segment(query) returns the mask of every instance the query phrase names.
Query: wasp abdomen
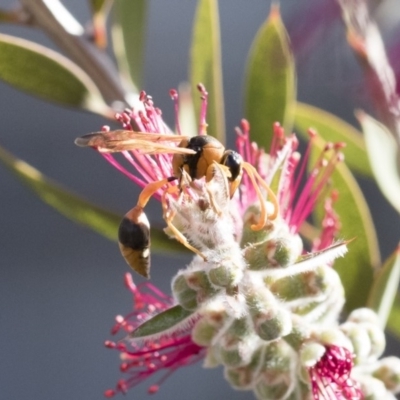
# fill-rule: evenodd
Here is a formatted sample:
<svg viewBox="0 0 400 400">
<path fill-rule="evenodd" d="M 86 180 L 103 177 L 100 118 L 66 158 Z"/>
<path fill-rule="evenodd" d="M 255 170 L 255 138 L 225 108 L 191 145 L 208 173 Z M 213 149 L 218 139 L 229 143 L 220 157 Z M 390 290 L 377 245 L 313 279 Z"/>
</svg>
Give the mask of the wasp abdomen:
<svg viewBox="0 0 400 400">
<path fill-rule="evenodd" d="M 144 248 L 148 247 L 150 242 L 149 235 L 150 232 L 149 227 L 143 224 L 137 224 L 125 217 L 124 217 L 120 225 L 118 234 L 119 242 L 125 246 L 130 248 L 134 250 L 141 250 Z"/>
<path fill-rule="evenodd" d="M 137 206 L 127 213 L 122 220 L 119 227 L 118 235 L 120 251 L 131 268 L 144 277 L 149 278 L 150 264 L 150 227 L 149 222 L 142 208 Z"/>
</svg>

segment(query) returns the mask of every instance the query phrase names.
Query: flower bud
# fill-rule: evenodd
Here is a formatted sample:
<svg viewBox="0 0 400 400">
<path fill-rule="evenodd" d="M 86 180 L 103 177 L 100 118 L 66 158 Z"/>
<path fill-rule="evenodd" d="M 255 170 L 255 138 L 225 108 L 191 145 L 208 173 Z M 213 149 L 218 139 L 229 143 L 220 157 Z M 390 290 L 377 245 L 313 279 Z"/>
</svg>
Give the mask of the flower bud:
<svg viewBox="0 0 400 400">
<path fill-rule="evenodd" d="M 357 358 L 356 363 L 363 359 L 363 362 L 374 362 L 383 352 L 386 345 L 385 335 L 383 329 L 381 329 L 378 317 L 374 311 L 367 308 L 361 308 L 353 311 L 349 316 L 346 323 L 342 324 L 340 328 L 350 339 L 355 347 L 355 352 L 358 358 L 361 354 L 360 351 L 365 355 L 360 359 Z M 363 330 L 364 334 L 358 333 L 353 333 L 349 332 L 349 327 L 353 327 L 355 324 L 358 328 L 357 331 Z M 360 339 L 366 335 L 366 338 L 361 344 Z M 365 341 L 365 340 L 368 340 L 368 346 Z M 359 341 L 358 345 L 354 344 Z M 356 328 L 350 328 L 353 330 Z"/>
<path fill-rule="evenodd" d="M 332 268 L 321 266 L 313 270 L 307 271 L 300 274 L 293 275 L 278 279 L 270 286 L 270 290 L 274 293 L 278 294 L 280 298 L 286 301 L 290 301 L 305 298 L 315 297 L 320 295 L 331 288 L 329 280 L 331 274 L 326 272 L 328 268 L 332 271 Z"/>
<path fill-rule="evenodd" d="M 314 342 L 310 342 L 305 344 L 304 345 L 300 351 L 300 361 L 303 366 L 307 368 L 310 368 L 314 366 L 321 358 L 325 353 L 325 346 L 319 343 Z"/>
<path fill-rule="evenodd" d="M 280 376 L 281 382 L 273 384 L 270 383 L 264 379 L 259 380 L 254 389 L 257 399 L 262 400 L 280 400 L 287 399 L 289 395 L 293 390 L 294 385 L 294 381 L 290 378 L 289 374 L 283 374 Z"/>
<path fill-rule="evenodd" d="M 371 348 L 370 357 L 376 359 L 382 355 L 385 349 L 386 345 L 386 341 L 385 334 L 383 330 L 379 324 L 365 324 L 369 337 L 371 344 Z"/>
<path fill-rule="evenodd" d="M 392 356 L 379 360 L 379 367 L 374 371 L 373 376 L 378 379 L 382 381 L 388 390 L 395 394 L 400 393 L 400 359 Z"/>
<path fill-rule="evenodd" d="M 290 312 L 282 307 L 268 289 L 259 287 L 261 288 L 254 288 L 253 291 L 248 293 L 246 299 L 252 321 L 256 332 L 262 339 L 267 341 L 274 340 L 282 336 L 289 334 L 292 328 Z"/>
<path fill-rule="evenodd" d="M 172 291 L 178 303 L 184 308 L 188 310 L 196 310 L 198 306 L 197 296 L 197 292 L 191 288 L 189 286 L 186 281 L 184 274 L 179 274 L 173 279 L 172 284 Z"/>
<path fill-rule="evenodd" d="M 185 272 L 180 272 L 173 281 L 172 286 L 173 291 L 179 303 L 185 308 L 189 310 L 195 310 L 199 304 L 213 297 L 218 292 L 208 279 L 207 272 L 199 270 Z"/>
<path fill-rule="evenodd" d="M 295 371 L 294 366 L 296 365 L 295 358 L 296 356 L 290 346 L 282 340 L 281 340 L 265 345 L 265 356 L 260 373 L 260 377 L 254 389 L 258 399 L 273 400 L 286 399 L 294 389 L 295 381 Z"/>
<path fill-rule="evenodd" d="M 208 293 L 211 292 L 215 293 L 215 290 L 211 284 L 211 283 L 208 278 L 207 273 L 203 270 L 194 270 L 196 271 L 191 271 L 185 272 L 185 276 L 187 284 L 193 289 L 199 291 L 201 290 Z"/>
<path fill-rule="evenodd" d="M 201 346 L 210 346 L 214 337 L 218 334 L 221 328 L 224 327 L 227 318 L 227 314 L 223 308 L 213 307 L 207 307 L 202 310 L 202 317 L 197 321 L 193 327 L 192 332 L 192 340 L 196 343 Z"/>
<path fill-rule="evenodd" d="M 220 361 L 219 361 L 217 352 L 215 347 L 208 347 L 206 353 L 205 358 L 203 363 L 203 367 L 206 368 L 215 368 L 219 366 L 220 366 Z"/>
<path fill-rule="evenodd" d="M 250 335 L 242 339 L 233 340 L 227 337 L 222 337 L 219 341 L 219 347 L 218 345 L 219 353 L 219 358 L 222 364 L 227 367 L 238 367 L 243 366 L 249 364 L 253 356 L 254 351 L 256 350 L 259 344 L 258 338 L 254 335 Z"/>
<path fill-rule="evenodd" d="M 303 346 L 304 342 L 310 338 L 311 334 L 311 328 L 309 324 L 305 324 L 301 317 L 292 314 L 292 329 L 290 333 L 283 338 L 291 347 L 297 351 Z"/>
<path fill-rule="evenodd" d="M 192 330 L 191 337 L 194 342 L 200 346 L 206 347 L 211 345 L 213 339 L 217 334 L 219 330 L 216 326 L 211 323 L 207 318 L 202 318 L 196 322 Z"/>
<path fill-rule="evenodd" d="M 225 262 L 217 267 L 213 268 L 209 270 L 208 275 L 210 282 L 214 285 L 220 287 L 230 288 L 236 285 L 243 277 L 243 273 L 242 269 L 238 265 L 233 262 Z"/>
<path fill-rule="evenodd" d="M 264 353 L 263 348 L 258 348 L 253 354 L 252 358 L 249 364 L 241 367 L 233 368 L 225 368 L 224 373 L 225 377 L 232 386 L 237 389 L 244 390 L 252 388 L 257 377 L 258 377 L 260 365 L 263 363 L 264 357 Z"/>
<path fill-rule="evenodd" d="M 229 327 L 226 333 L 227 335 L 231 335 L 232 337 L 243 338 L 247 336 L 252 332 L 252 328 L 249 324 L 249 321 L 247 317 L 241 317 L 243 318 L 238 318 L 234 319 L 234 320 Z"/>
<path fill-rule="evenodd" d="M 353 352 L 352 342 L 347 338 L 345 334 L 341 331 L 332 327 L 332 328 L 324 330 L 314 334 L 315 337 L 318 337 L 319 341 L 326 346 L 330 346 L 332 345 L 345 348 L 351 352 Z"/>
<path fill-rule="evenodd" d="M 298 256 L 297 252 L 293 251 L 292 241 L 288 238 L 279 237 L 266 240 L 247 247 L 244 254 L 250 270 L 258 271 L 270 268 L 284 268 L 293 263 Z"/>
<path fill-rule="evenodd" d="M 396 398 L 388 393 L 386 388 L 383 382 L 378 379 L 372 377 L 367 375 L 362 375 L 361 377 L 357 377 L 357 379 L 360 384 L 362 393 L 364 394 L 364 399 L 373 400 L 383 400 L 381 399 L 390 400 L 395 400 Z"/>
<path fill-rule="evenodd" d="M 379 319 L 377 315 L 372 309 L 368 308 L 360 308 L 353 310 L 349 315 L 346 321 L 349 321 L 357 323 L 362 323 L 379 324 Z"/>
<path fill-rule="evenodd" d="M 257 318 L 253 318 L 254 325 L 256 333 L 264 340 L 268 341 L 273 340 L 286 335 L 289 334 L 292 328 L 291 320 L 291 316 L 290 312 L 282 308 L 277 310 L 276 315 L 272 316 L 271 314 L 267 313 L 258 315 Z"/>
<path fill-rule="evenodd" d="M 349 338 L 353 346 L 354 362 L 356 365 L 365 362 L 368 358 L 371 352 L 371 342 L 368 334 L 366 330 L 362 326 L 352 322 L 346 322 L 340 326 L 340 330 Z"/>
<path fill-rule="evenodd" d="M 271 231 L 272 226 L 259 230 L 255 230 L 251 229 L 251 226 L 257 224 L 259 220 L 260 214 L 260 206 L 258 203 L 250 206 L 246 211 L 243 217 L 243 228 L 241 241 L 240 246 L 243 248 L 250 243 L 256 243 L 264 241 Z"/>
</svg>

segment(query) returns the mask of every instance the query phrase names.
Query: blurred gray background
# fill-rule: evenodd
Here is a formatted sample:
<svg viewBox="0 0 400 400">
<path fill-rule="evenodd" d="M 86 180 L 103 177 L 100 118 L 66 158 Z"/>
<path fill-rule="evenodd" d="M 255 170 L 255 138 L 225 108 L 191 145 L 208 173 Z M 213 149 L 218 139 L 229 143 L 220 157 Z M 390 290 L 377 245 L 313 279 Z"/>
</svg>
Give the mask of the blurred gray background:
<svg viewBox="0 0 400 400">
<path fill-rule="evenodd" d="M 123 275 L 128 269 L 120 255 L 117 245 L 71 222 L 44 204 L 0 165 L 0 400 L 101 399 L 104 390 L 113 386 L 120 376 L 118 354 L 102 347 L 117 314 L 124 314 L 131 309 L 131 297 L 123 286 Z M 123 214 L 134 205 L 138 191 L 136 187 L 93 152 L 75 147 L 73 141 L 78 136 L 98 129 L 106 122 L 94 115 L 61 108 L 26 95 L 0 82 L 0 144 L 47 175 L 86 197 Z M 167 122 L 172 125 L 173 108 L 167 91 L 187 79 L 187 63 L 192 21 L 196 2 L 179 0 L 149 0 L 150 5 L 144 88 L 162 109 Z M 353 108 L 367 105 L 362 90 L 361 74 L 344 40 L 344 34 L 339 23 L 325 37 L 315 52 L 302 54 L 299 64 L 299 99 L 329 110 L 354 122 Z M 260 0 L 226 0 L 220 2 L 227 132 L 233 136 L 233 130 L 242 117 L 242 81 L 247 53 L 253 37 L 269 11 L 269 2 Z M 200 364 L 178 371 L 163 384 L 161 390 L 152 397 L 156 400 L 189 399 L 193 400 L 252 399 L 253 395 L 247 392 L 234 392 L 224 380 L 220 369 L 206 370 Z M 399 219 L 370 182 L 361 182 L 369 199 L 379 234 L 383 258 L 392 252 L 400 237 Z M 155 284 L 168 293 L 170 277 L 189 260 L 183 257 L 163 259 L 153 254 L 152 278 Z M 308 1 L 284 0 L 282 4 L 282 15 L 289 29 L 301 21 L 303 8 Z M 40 32 L 3 25 L 0 31 L 25 37 L 53 46 Z M 84 24 L 90 15 L 85 1 L 79 0 L 67 0 L 63 3 Z M 147 382 L 128 394 L 129 399 L 143 399 L 147 397 Z M 160 220 L 162 210 L 154 206 L 150 220 Z M 400 347 L 390 340 L 392 352 L 400 356 Z M 0 0 L 0 7 L 12 5 L 12 1 Z"/>
</svg>

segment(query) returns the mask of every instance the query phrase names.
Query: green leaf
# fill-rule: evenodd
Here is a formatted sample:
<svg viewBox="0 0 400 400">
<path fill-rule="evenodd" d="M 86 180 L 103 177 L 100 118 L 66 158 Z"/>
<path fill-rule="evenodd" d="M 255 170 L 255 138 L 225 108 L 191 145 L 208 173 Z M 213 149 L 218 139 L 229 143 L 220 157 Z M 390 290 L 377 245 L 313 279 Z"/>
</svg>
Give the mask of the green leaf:
<svg viewBox="0 0 400 400">
<path fill-rule="evenodd" d="M 366 148 L 364 142 L 361 132 L 343 120 L 326 111 L 310 105 L 298 102 L 295 108 L 295 125 L 300 131 L 303 137 L 308 140 L 309 138 L 307 132 L 309 128 L 315 129 L 322 138 L 328 142 L 345 142 L 346 146 L 343 150 L 346 162 L 350 169 L 367 177 L 371 177 L 372 173 L 366 152 Z"/>
<path fill-rule="evenodd" d="M 106 3 L 110 3 L 110 0 L 89 0 L 89 3 L 94 14 L 99 13 L 103 11 L 105 7 L 108 7 L 108 4 Z"/>
<path fill-rule="evenodd" d="M 23 161 L 14 157 L 0 146 L 0 161 L 9 169 L 26 185 L 38 195 L 43 201 L 59 211 L 60 213 L 73 220 L 89 227 L 109 239 L 113 240 L 117 240 L 117 231 L 121 217 L 117 214 L 106 210 L 78 197 L 51 180 L 47 178 L 39 171 Z"/>
<path fill-rule="evenodd" d="M 221 58 L 218 5 L 217 0 L 199 0 L 195 17 L 191 48 L 190 73 L 190 79 L 192 86 L 195 108 L 197 115 L 200 115 L 200 96 L 197 90 L 197 84 L 203 83 L 209 94 L 208 98 L 207 121 L 209 134 L 217 138 L 221 143 L 225 143 L 225 123 L 223 89 Z"/>
<path fill-rule="evenodd" d="M 245 102 L 245 114 L 251 125 L 251 138 L 260 146 L 266 149 L 270 148 L 273 131 L 273 123 L 278 122 L 285 128 L 286 132 L 291 132 L 296 95 L 296 79 L 294 62 L 287 33 L 281 19 L 279 9 L 276 5 L 272 5 L 269 17 L 259 30 L 252 45 L 249 56 L 246 75 Z"/>
<path fill-rule="evenodd" d="M 400 278 L 400 244 L 395 251 L 386 261 L 381 269 L 376 274 L 371 291 L 369 295 L 367 306 L 375 311 L 380 319 L 382 328 L 384 328 L 386 324 L 398 289 Z"/>
<path fill-rule="evenodd" d="M 131 338 L 138 339 L 144 338 L 149 336 L 160 335 L 169 330 L 175 327 L 178 328 L 177 325 L 182 323 L 188 318 L 192 316 L 194 312 L 183 309 L 180 305 L 176 305 L 156 315 L 152 318 L 141 325 L 129 335 Z"/>
<path fill-rule="evenodd" d="M 144 58 L 146 35 L 148 7 L 148 0 L 118 0 L 114 2 L 112 33 L 113 49 L 121 72 L 127 79 L 130 75 L 131 80 L 136 87 L 142 86 L 143 82 L 143 76 Z"/>
<path fill-rule="evenodd" d="M 94 83 L 84 71 L 65 57 L 45 47 L 29 41 L 0 33 L 0 79 L 17 88 L 50 101 L 54 101 L 63 105 L 83 108 L 89 111 L 109 117 L 113 114 L 112 110 L 106 105 Z"/>
<path fill-rule="evenodd" d="M 395 140 L 388 129 L 382 124 L 362 111 L 358 111 L 356 115 L 361 125 L 363 130 L 368 154 L 374 176 L 377 184 L 383 194 L 393 207 L 400 213 L 400 189 L 399 154 L 399 150 Z"/>
<path fill-rule="evenodd" d="M 87 201 L 65 189 L 53 181 L 46 177 L 39 171 L 23 161 L 15 157 L 5 150 L 0 147 L 0 161 L 26 185 L 32 190 L 46 203 L 54 208 L 68 218 L 91 229 L 107 238 L 111 240 L 117 241 L 117 232 L 122 217 L 119 213 L 112 212 Z M 157 252 L 182 253 L 184 248 L 181 244 L 174 240 L 170 240 L 161 228 L 151 227 L 151 250 Z"/>
<path fill-rule="evenodd" d="M 335 270 L 339 273 L 345 290 L 346 300 L 346 310 L 349 312 L 354 309 L 365 306 L 372 286 L 374 270 L 380 265 L 380 257 L 376 233 L 368 206 L 359 186 L 348 168 L 344 163 L 338 163 L 331 177 L 332 188 L 337 189 L 339 193 L 338 199 L 334 204 L 334 208 L 340 218 L 341 225 L 340 238 L 346 240 L 356 239 L 348 247 L 348 252 L 345 257 L 337 259 L 334 264 Z M 312 154 L 310 162 L 314 163 L 325 146 L 325 142 L 318 136 L 315 140 L 316 147 Z M 320 222 L 323 214 L 320 207 L 314 215 Z"/>
<path fill-rule="evenodd" d="M 179 100 L 179 114 L 178 118 L 180 126 L 180 129 L 183 135 L 192 136 L 197 135 L 197 127 L 196 118 L 193 101 L 192 95 L 191 88 L 189 83 L 184 82 L 180 84 L 178 88 Z"/>
<path fill-rule="evenodd" d="M 397 293 L 390 313 L 387 325 L 388 330 L 393 334 L 399 339 L 400 339 L 400 294 L 398 293 Z"/>
</svg>

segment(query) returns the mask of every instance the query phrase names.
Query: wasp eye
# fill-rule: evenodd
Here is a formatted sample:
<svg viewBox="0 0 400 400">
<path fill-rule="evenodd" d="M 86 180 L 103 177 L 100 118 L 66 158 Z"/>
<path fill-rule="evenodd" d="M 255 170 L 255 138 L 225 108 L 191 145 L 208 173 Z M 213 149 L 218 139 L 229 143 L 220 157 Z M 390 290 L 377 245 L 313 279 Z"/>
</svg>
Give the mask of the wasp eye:
<svg viewBox="0 0 400 400">
<path fill-rule="evenodd" d="M 227 150 L 224 154 L 221 163 L 222 164 L 229 168 L 230 172 L 231 172 L 231 176 L 228 180 L 233 181 L 240 175 L 242 166 L 242 158 L 240 154 L 232 150 Z"/>
</svg>

